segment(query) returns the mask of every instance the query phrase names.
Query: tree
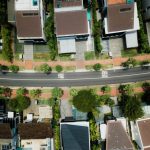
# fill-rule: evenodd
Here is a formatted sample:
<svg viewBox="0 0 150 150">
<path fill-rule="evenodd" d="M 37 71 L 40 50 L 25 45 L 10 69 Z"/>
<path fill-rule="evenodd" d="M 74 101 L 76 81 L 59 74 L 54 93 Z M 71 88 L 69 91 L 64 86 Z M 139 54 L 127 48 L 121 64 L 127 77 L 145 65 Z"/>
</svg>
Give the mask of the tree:
<svg viewBox="0 0 150 150">
<path fill-rule="evenodd" d="M 104 95 L 101 95 L 99 98 L 99 104 L 100 106 L 105 105 L 107 105 L 111 107 L 114 105 L 114 101 L 110 98 L 110 95 L 106 95 L 108 94 Z"/>
<path fill-rule="evenodd" d="M 52 69 L 48 64 L 42 64 L 40 67 L 40 71 L 41 71 L 47 74 L 51 73 Z"/>
<path fill-rule="evenodd" d="M 12 91 L 13 90 L 8 87 L 5 87 L 3 92 L 5 93 L 3 93 L 5 97 L 11 97 Z"/>
<path fill-rule="evenodd" d="M 28 92 L 29 91 L 25 88 L 20 88 L 16 90 L 16 94 L 18 95 L 22 95 L 22 96 L 27 94 Z"/>
<path fill-rule="evenodd" d="M 126 95 L 130 95 L 134 94 L 133 90 L 134 92 L 133 85 L 129 84 L 125 84 L 127 85 L 120 85 L 118 89 L 119 89 L 119 92 Z"/>
<path fill-rule="evenodd" d="M 12 66 L 9 66 L 9 68 L 13 73 L 17 73 L 19 70 L 19 66 L 14 65 L 10 65 Z"/>
<path fill-rule="evenodd" d="M 102 68 L 101 64 L 97 63 L 98 64 L 93 65 L 93 69 L 96 71 L 98 71 Z"/>
<path fill-rule="evenodd" d="M 142 100 L 144 103 L 145 101 L 147 105 L 150 105 L 150 83 L 148 82 L 144 82 L 146 83 L 143 83 L 142 87 L 144 92 L 142 96 Z"/>
<path fill-rule="evenodd" d="M 3 71 L 1 72 L 5 71 L 9 71 L 9 67 L 5 65 L 0 65 L 0 71 Z"/>
<path fill-rule="evenodd" d="M 34 89 L 30 91 L 30 93 L 31 97 L 35 98 L 39 98 L 42 92 L 40 89 Z"/>
<path fill-rule="evenodd" d="M 56 87 L 52 89 L 52 97 L 54 98 L 58 98 L 62 97 L 63 93 L 63 90 L 60 88 Z"/>
<path fill-rule="evenodd" d="M 7 1 L 5 0 L 1 0 L 0 5 L 0 25 L 2 25 L 6 24 L 7 20 Z"/>
<path fill-rule="evenodd" d="M 2 55 L 5 60 L 11 62 L 13 61 L 13 51 L 11 47 L 11 27 L 8 25 L 4 25 L 6 26 L 2 26 L 1 30 L 3 42 L 3 46 Z"/>
<path fill-rule="evenodd" d="M 4 88 L 2 87 L 0 87 L 0 95 L 2 96 L 4 93 Z"/>
<path fill-rule="evenodd" d="M 92 93 L 91 90 L 82 90 L 80 91 L 79 91 L 77 95 L 73 97 L 73 104 L 79 111 L 84 112 L 91 112 L 96 108 L 97 104 L 97 96 Z"/>
<path fill-rule="evenodd" d="M 29 107 L 30 105 L 30 98 L 29 97 L 18 95 L 20 96 L 18 96 L 14 98 L 9 100 L 8 105 L 11 110 L 15 111 L 20 112 Z"/>
<path fill-rule="evenodd" d="M 58 73 L 59 73 L 63 71 L 63 67 L 61 65 L 57 65 L 55 68 Z"/>
<path fill-rule="evenodd" d="M 137 63 L 136 59 L 132 58 L 129 58 L 127 61 L 122 63 L 122 65 L 123 67 L 132 68 L 136 66 L 137 64 Z"/>
<path fill-rule="evenodd" d="M 125 118 L 126 116 L 130 121 L 134 121 L 138 119 L 139 118 L 140 118 L 144 115 L 141 105 L 140 101 L 138 100 L 136 96 L 128 96 L 128 99 L 127 97 L 124 111 Z"/>
<path fill-rule="evenodd" d="M 102 92 L 107 93 L 111 92 L 111 87 L 109 85 L 105 85 L 107 86 L 104 86 L 101 88 Z"/>
</svg>

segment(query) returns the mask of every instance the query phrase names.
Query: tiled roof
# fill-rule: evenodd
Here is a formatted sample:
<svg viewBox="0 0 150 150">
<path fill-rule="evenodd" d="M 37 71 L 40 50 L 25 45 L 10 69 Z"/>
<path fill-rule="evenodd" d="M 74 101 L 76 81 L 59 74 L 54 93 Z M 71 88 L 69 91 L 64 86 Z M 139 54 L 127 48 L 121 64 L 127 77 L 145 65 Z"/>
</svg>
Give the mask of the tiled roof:
<svg viewBox="0 0 150 150">
<path fill-rule="evenodd" d="M 12 137 L 10 125 L 6 123 L 2 123 L 1 125 L 0 123 L 0 139 L 11 139 Z"/>
<path fill-rule="evenodd" d="M 53 134 L 52 133 L 52 128 L 51 128 L 49 123 L 29 123 L 23 124 L 24 123 L 20 124 L 19 124 L 18 128 L 19 134 L 21 139 L 39 139 L 52 138 Z"/>
</svg>

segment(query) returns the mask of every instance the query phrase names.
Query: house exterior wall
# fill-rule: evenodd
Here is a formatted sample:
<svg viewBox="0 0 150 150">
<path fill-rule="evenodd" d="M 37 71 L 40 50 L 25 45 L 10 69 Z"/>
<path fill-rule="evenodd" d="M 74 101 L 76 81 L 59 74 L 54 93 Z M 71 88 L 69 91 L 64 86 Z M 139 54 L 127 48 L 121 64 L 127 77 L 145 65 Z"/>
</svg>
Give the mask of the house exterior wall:
<svg viewBox="0 0 150 150">
<path fill-rule="evenodd" d="M 32 150 L 40 150 L 40 148 L 44 147 L 47 149 L 45 150 L 49 150 L 47 145 L 48 145 L 48 141 L 50 141 L 50 145 L 49 146 L 50 146 L 50 150 L 54 150 L 54 148 L 53 139 L 47 138 L 45 139 L 33 139 L 21 140 L 21 147 L 24 148 L 32 148 Z"/>
<path fill-rule="evenodd" d="M 0 150 L 2 150 L 2 145 L 10 145 L 11 144 L 12 146 L 12 139 L 0 139 Z"/>
</svg>

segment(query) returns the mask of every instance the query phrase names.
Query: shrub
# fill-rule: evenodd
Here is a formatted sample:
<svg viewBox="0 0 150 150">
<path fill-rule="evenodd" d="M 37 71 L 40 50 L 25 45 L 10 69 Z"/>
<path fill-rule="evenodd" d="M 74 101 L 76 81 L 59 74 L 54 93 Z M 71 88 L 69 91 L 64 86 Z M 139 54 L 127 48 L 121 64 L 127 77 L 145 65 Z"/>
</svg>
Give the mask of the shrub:
<svg viewBox="0 0 150 150">
<path fill-rule="evenodd" d="M 137 60 L 133 58 L 129 58 L 127 61 L 122 63 L 122 65 L 123 67 L 132 68 L 136 66 L 137 64 Z"/>
<path fill-rule="evenodd" d="M 40 71 L 41 71 L 47 74 L 51 73 L 52 69 L 48 64 L 42 64 L 40 67 Z"/>
<path fill-rule="evenodd" d="M 133 85 L 129 84 L 125 84 L 127 85 L 120 85 L 118 89 L 120 93 L 121 93 L 125 95 L 130 95 L 134 94 L 133 90 L 134 92 Z"/>
<path fill-rule="evenodd" d="M 0 71 L 8 71 L 9 69 L 9 67 L 5 65 L 0 65 Z"/>
<path fill-rule="evenodd" d="M 105 93 L 109 93 L 111 91 L 111 87 L 108 85 L 104 86 L 101 88 L 101 91 Z"/>
<path fill-rule="evenodd" d="M 40 89 L 34 89 L 30 91 L 30 93 L 31 97 L 35 98 L 39 98 L 42 92 Z"/>
<path fill-rule="evenodd" d="M 20 112 L 29 107 L 30 105 L 30 98 L 29 97 L 18 95 L 20 96 L 18 96 L 14 98 L 9 100 L 8 105 L 11 110 L 15 111 Z"/>
<path fill-rule="evenodd" d="M 78 93 L 77 89 L 73 88 L 70 90 L 70 95 L 72 96 L 76 96 Z"/>
<path fill-rule="evenodd" d="M 27 94 L 28 92 L 29 91 L 25 88 L 19 88 L 18 90 L 17 88 L 16 94 L 18 95 L 22 95 L 22 96 Z"/>
<path fill-rule="evenodd" d="M 6 97 L 11 97 L 12 91 L 13 90 L 8 87 L 5 87 L 3 93 L 4 91 L 3 95 Z"/>
<path fill-rule="evenodd" d="M 17 73 L 19 70 L 19 66 L 14 65 L 10 65 L 12 66 L 9 66 L 9 68 L 12 72 Z"/>
<path fill-rule="evenodd" d="M 97 63 L 98 64 L 93 65 L 93 69 L 96 71 L 98 71 L 102 68 L 101 64 Z"/>
<path fill-rule="evenodd" d="M 63 93 L 63 90 L 60 88 L 56 87 L 52 89 L 52 97 L 54 98 L 58 98 L 62 97 Z"/>
<path fill-rule="evenodd" d="M 57 65 L 55 68 L 58 73 L 63 71 L 63 67 L 61 65 Z"/>
</svg>

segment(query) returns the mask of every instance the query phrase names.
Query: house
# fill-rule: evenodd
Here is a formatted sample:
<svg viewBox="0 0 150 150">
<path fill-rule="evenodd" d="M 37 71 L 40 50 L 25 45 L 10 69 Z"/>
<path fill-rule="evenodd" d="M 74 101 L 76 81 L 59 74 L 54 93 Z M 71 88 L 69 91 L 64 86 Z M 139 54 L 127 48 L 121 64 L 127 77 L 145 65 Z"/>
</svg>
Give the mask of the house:
<svg viewBox="0 0 150 150">
<path fill-rule="evenodd" d="M 89 122 L 84 121 L 82 122 L 63 122 L 60 124 L 61 140 L 61 144 L 62 144 L 61 146 L 63 150 L 90 150 L 90 135 L 89 126 Z"/>
<path fill-rule="evenodd" d="M 125 130 L 121 121 L 108 121 L 107 124 L 106 139 L 106 150 L 112 150 L 116 149 L 121 150 L 128 150 L 126 149 L 134 150 L 134 147 L 126 131 Z"/>
<path fill-rule="evenodd" d="M 26 41 L 27 39 L 28 41 L 30 40 L 34 41 L 39 40 L 44 40 L 45 38 L 43 29 L 44 27 L 45 15 L 43 7 L 43 3 L 42 0 L 9 0 L 8 3 L 8 8 L 10 8 L 10 10 L 8 10 L 8 22 L 9 22 L 16 26 L 17 34 L 17 38 L 20 40 Z"/>
<path fill-rule="evenodd" d="M 138 145 L 140 150 L 150 150 L 150 133 L 149 135 L 150 131 L 150 118 L 143 118 L 145 119 L 140 119 L 136 121 L 136 124 L 133 124 L 132 123 L 132 136 L 133 136 L 135 141 Z M 133 125 L 134 125 L 134 129 L 133 126 Z"/>
<path fill-rule="evenodd" d="M 88 14 L 90 14 L 91 13 L 86 10 L 88 9 L 84 9 L 82 0 L 77 1 L 75 0 L 71 1 L 63 0 L 54 0 L 55 8 L 54 7 L 55 15 L 55 24 L 57 41 L 59 52 L 60 53 L 76 53 L 76 52 L 78 48 L 80 52 L 80 45 L 82 45 L 82 49 L 88 50 L 90 47 L 90 39 L 88 39 L 90 34 L 90 19 L 88 19 Z"/>
<path fill-rule="evenodd" d="M 0 123 L 0 150 L 8 150 L 12 149 L 12 145 L 13 141 L 12 136 L 10 125 L 7 123 Z"/>
<path fill-rule="evenodd" d="M 150 1 L 148 0 L 142 0 L 143 12 L 144 20 L 146 21 L 150 21 Z"/>
<path fill-rule="evenodd" d="M 27 124 L 20 123 L 18 127 L 18 133 L 20 144 L 19 142 L 20 147 L 25 149 L 40 150 L 40 149 L 47 150 L 54 150 L 53 137 L 53 133 L 49 123 L 25 123 Z"/>
<path fill-rule="evenodd" d="M 137 10 L 137 6 L 136 2 L 133 1 L 135 0 L 104 0 L 104 22 L 104 37 L 113 37 L 117 36 L 124 37 L 125 39 L 126 47 L 129 48 L 138 47 L 137 30 L 139 30 L 140 29 L 138 15 Z"/>
</svg>

